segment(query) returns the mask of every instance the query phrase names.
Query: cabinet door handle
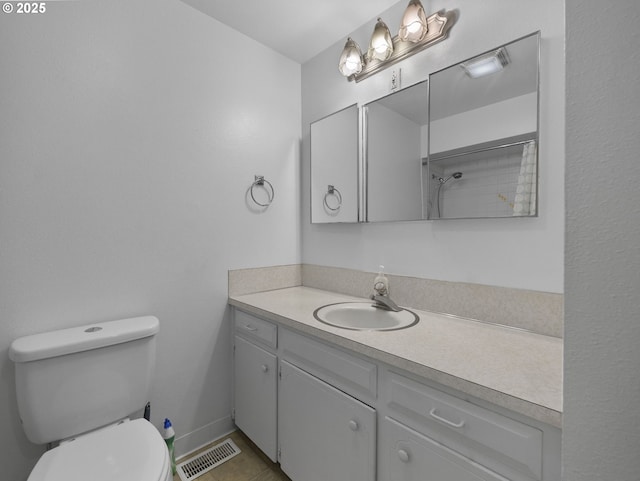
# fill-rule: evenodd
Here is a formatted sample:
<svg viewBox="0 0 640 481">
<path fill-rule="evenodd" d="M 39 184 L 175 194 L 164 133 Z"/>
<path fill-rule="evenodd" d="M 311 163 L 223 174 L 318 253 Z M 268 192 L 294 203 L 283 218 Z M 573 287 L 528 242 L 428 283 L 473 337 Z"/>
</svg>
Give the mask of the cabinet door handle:
<svg viewBox="0 0 640 481">
<path fill-rule="evenodd" d="M 269 369 L 268 365 L 264 364 L 262 365 L 261 366 L 261 371 L 265 373 L 269 371 Z"/>
<path fill-rule="evenodd" d="M 398 451 L 398 456 L 400 460 L 404 463 L 405 463 L 409 462 L 410 458 L 409 453 L 406 451 L 401 449 L 399 450 Z"/>
<path fill-rule="evenodd" d="M 251 325 L 245 325 L 244 328 L 249 331 L 254 332 L 258 330 L 257 328 Z"/>
<path fill-rule="evenodd" d="M 349 427 L 352 431 L 356 431 L 360 428 L 359 427 L 358 423 L 354 420 L 350 420 L 349 423 Z"/>
<path fill-rule="evenodd" d="M 455 423 L 438 415 L 436 411 L 436 408 L 434 408 L 429 412 L 430 416 L 439 421 L 451 427 L 456 428 L 462 428 L 466 422 L 463 420 L 458 423 Z"/>
</svg>

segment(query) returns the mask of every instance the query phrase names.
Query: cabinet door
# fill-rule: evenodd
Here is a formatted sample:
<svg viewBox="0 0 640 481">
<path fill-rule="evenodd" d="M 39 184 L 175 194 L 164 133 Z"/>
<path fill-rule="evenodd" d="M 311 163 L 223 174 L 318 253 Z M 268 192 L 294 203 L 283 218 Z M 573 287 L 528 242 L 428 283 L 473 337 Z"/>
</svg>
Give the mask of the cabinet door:
<svg viewBox="0 0 640 481">
<path fill-rule="evenodd" d="M 277 357 L 239 336 L 235 336 L 235 355 L 234 364 L 235 386 L 235 423 L 274 463 L 277 457 Z"/>
<path fill-rule="evenodd" d="M 382 423 L 380 435 L 381 440 L 380 481 L 508 481 L 507 479 L 493 472 L 462 455 L 431 439 L 387 417 Z"/>
<path fill-rule="evenodd" d="M 376 417 L 375 410 L 303 371 L 285 361 L 280 361 L 281 377 L 279 388 L 279 424 L 280 462 L 283 471 L 295 481 L 375 481 L 375 433 Z"/>
</svg>

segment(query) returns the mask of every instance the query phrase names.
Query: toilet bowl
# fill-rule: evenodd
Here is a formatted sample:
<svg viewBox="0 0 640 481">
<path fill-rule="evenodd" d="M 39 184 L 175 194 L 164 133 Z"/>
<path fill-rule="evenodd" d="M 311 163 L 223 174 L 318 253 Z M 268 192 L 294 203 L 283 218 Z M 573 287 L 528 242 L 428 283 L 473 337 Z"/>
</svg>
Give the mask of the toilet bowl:
<svg viewBox="0 0 640 481">
<path fill-rule="evenodd" d="M 101 429 L 66 442 L 46 452 L 39 460 L 29 476 L 28 481 L 172 481 L 172 476 L 168 451 L 164 441 L 155 427 L 145 419 L 137 419 Z"/>
</svg>

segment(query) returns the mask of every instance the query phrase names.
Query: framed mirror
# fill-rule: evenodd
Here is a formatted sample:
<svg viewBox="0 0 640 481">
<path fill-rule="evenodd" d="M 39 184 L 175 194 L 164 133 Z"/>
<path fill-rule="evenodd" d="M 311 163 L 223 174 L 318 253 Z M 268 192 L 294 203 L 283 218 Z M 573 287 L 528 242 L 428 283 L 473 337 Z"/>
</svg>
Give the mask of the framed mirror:
<svg viewBox="0 0 640 481">
<path fill-rule="evenodd" d="M 422 177 L 422 160 L 427 154 L 428 122 L 428 81 L 424 81 L 379 99 L 364 106 L 365 163 L 366 183 L 366 222 L 419 220 L 424 218 L 423 210 Z"/>
<path fill-rule="evenodd" d="M 355 104 L 312 123 L 310 128 L 311 134 L 311 223 L 359 222 L 359 151 L 359 110 Z"/>
<path fill-rule="evenodd" d="M 427 171 L 424 192 L 428 219 L 519 217 L 537 217 L 538 141 L 539 54 L 540 34 L 537 32 L 430 75 L 429 104 L 429 134 Z"/>
</svg>

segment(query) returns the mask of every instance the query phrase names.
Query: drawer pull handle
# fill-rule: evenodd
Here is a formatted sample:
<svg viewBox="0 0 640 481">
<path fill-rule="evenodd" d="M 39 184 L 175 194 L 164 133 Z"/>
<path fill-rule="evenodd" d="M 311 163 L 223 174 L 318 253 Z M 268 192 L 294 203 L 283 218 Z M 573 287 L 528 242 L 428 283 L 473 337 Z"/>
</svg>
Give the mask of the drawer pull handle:
<svg viewBox="0 0 640 481">
<path fill-rule="evenodd" d="M 398 451 L 398 456 L 400 460 L 404 463 L 405 463 L 409 462 L 410 458 L 409 453 L 406 451 L 401 449 L 399 450 Z"/>
<path fill-rule="evenodd" d="M 436 408 L 434 408 L 429 412 L 430 416 L 439 421 L 451 427 L 456 428 L 462 428 L 466 422 L 463 420 L 458 423 L 455 423 L 440 416 L 436 413 Z"/>
<path fill-rule="evenodd" d="M 244 328 L 249 331 L 254 332 L 258 330 L 259 329 L 251 325 L 245 325 Z"/>
<path fill-rule="evenodd" d="M 356 431 L 360 428 L 359 427 L 358 423 L 354 420 L 350 420 L 349 423 L 349 428 L 353 431 L 355 432 Z"/>
<path fill-rule="evenodd" d="M 266 373 L 270 370 L 269 369 L 268 365 L 264 364 L 260 366 L 262 367 L 261 368 L 262 372 Z"/>
</svg>

